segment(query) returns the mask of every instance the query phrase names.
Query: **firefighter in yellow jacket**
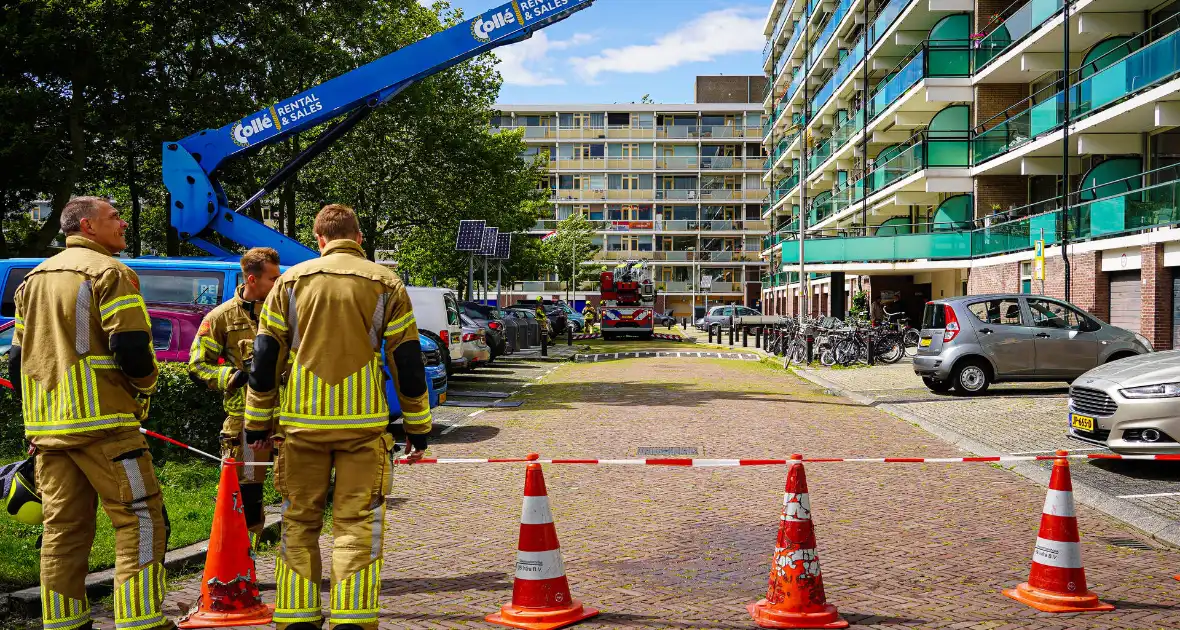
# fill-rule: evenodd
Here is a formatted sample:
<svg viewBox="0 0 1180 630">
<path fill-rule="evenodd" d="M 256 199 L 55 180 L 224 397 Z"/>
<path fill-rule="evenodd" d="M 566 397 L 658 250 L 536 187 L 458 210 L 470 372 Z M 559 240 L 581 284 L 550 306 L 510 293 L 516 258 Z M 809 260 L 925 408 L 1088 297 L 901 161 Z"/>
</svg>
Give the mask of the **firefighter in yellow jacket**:
<svg viewBox="0 0 1180 630">
<path fill-rule="evenodd" d="M 92 626 L 85 588 L 89 554 L 95 534 L 95 509 L 99 498 L 115 529 L 114 617 L 116 630 L 143 630 L 173 626 L 161 610 L 165 579 L 162 563 L 166 543 L 161 494 L 145 439 L 138 430 L 156 386 L 157 368 L 152 344 L 150 322 L 135 273 L 112 256 L 126 247 L 123 233 L 127 225 L 109 203 L 96 197 L 79 197 L 67 202 L 61 214 L 61 227 L 66 236 L 66 249 L 33 268 L 16 291 L 15 330 L 10 353 L 11 380 L 22 404 L 26 436 L 36 449 L 36 484 L 42 495 L 44 531 L 40 567 L 43 625 L 48 630 L 69 630 Z"/>
<path fill-rule="evenodd" d="M 376 630 L 382 563 L 385 495 L 390 491 L 393 438 L 387 431 L 390 410 L 385 397 L 381 352 L 396 386 L 407 435 L 406 452 L 414 461 L 422 456 L 431 427 L 426 378 L 415 320 L 406 290 L 394 272 L 365 258 L 358 221 L 351 208 L 334 204 L 323 207 L 313 224 L 322 257 L 295 265 L 282 274 L 261 310 L 245 408 L 247 442 L 255 449 L 273 438 L 276 450 L 275 484 L 284 501 L 282 544 L 276 566 L 276 605 L 273 617 L 279 629 L 308 630 L 321 627 L 323 619 L 320 598 L 321 562 L 319 540 L 331 473 L 335 469 L 329 622 L 334 628 Z M 281 402 L 276 389 L 289 361 L 290 373 Z M 276 422 L 282 434 L 273 435 Z"/>
<path fill-rule="evenodd" d="M 270 461 L 270 448 L 257 451 L 245 447 L 244 419 L 245 395 L 249 369 L 253 354 L 253 342 L 258 326 L 258 313 L 280 274 L 278 253 L 272 248 L 252 248 L 240 259 L 244 281 L 232 299 L 220 305 L 205 316 L 192 343 L 188 368 L 192 377 L 223 394 L 223 407 L 227 415 L 221 431 L 221 455 L 246 463 Z M 256 543 L 264 525 L 263 502 L 263 486 L 266 468 L 247 465 L 238 470 L 245 521 L 251 533 L 252 543 Z"/>
</svg>

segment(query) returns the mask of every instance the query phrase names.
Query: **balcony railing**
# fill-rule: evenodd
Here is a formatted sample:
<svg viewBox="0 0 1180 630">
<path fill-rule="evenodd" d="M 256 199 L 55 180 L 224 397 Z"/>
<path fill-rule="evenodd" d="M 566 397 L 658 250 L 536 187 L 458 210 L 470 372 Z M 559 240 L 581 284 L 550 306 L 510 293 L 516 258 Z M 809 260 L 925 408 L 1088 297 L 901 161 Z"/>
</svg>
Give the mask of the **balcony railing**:
<svg viewBox="0 0 1180 630">
<path fill-rule="evenodd" d="M 846 15 L 852 4 L 852 0 L 841 0 L 832 13 L 815 41 L 809 57 L 808 65 L 813 66 L 821 56 L 824 49 L 831 39 L 837 27 Z"/>
<path fill-rule="evenodd" d="M 1063 6 L 1062 0 L 1030 0 L 1016 8 L 1018 3 L 1012 5 L 981 30 L 986 33 L 979 41 L 975 51 L 975 67 L 977 71 L 983 68 L 1009 48 L 1022 40 L 1060 11 Z"/>
<path fill-rule="evenodd" d="M 1009 221 L 970 230 L 955 230 L 952 224 L 925 224 L 890 227 L 910 232 L 891 235 L 826 238 L 808 238 L 805 244 L 806 263 L 875 262 L 968 259 L 1029 250 L 1043 234 L 1047 246 L 1060 243 L 1064 228 L 1068 228 L 1071 241 L 1086 240 L 1118 236 L 1155 228 L 1180 226 L 1180 179 L 1173 179 L 1094 199 L 1085 199 L 1086 195 L 1119 188 L 1120 182 L 1107 182 L 1072 195 L 1078 199 L 1067 215 L 1059 208 Z M 798 248 L 784 248 L 782 254 L 783 264 L 798 264 Z M 1146 173 L 1127 178 L 1121 182 L 1148 180 L 1153 173 Z"/>
<path fill-rule="evenodd" d="M 1074 83 L 1070 89 L 1070 118 L 1077 120 L 1180 75 L 1180 30 L 1175 30 L 1132 51 L 1132 42 L 1147 40 L 1152 32 L 1158 32 L 1163 27 L 1175 29 L 1180 23 L 1178 14 L 1071 73 Z M 973 148 L 974 163 L 978 164 L 1028 143 L 1042 134 L 1058 129 L 1064 121 L 1064 90 L 1060 81 L 1045 88 L 1006 111 L 976 127 Z"/>
</svg>

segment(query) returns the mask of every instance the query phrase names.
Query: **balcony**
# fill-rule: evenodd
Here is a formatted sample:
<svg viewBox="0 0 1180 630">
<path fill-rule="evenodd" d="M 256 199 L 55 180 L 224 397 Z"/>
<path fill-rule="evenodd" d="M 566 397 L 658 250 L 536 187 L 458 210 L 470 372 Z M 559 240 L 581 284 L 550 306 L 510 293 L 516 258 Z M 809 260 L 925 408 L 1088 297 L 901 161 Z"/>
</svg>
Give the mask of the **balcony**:
<svg viewBox="0 0 1180 630">
<path fill-rule="evenodd" d="M 655 136 L 655 131 L 653 127 L 644 128 L 627 125 L 608 125 L 606 129 L 608 138 L 613 139 L 653 139 Z"/>
<path fill-rule="evenodd" d="M 664 170 L 699 170 L 701 157 L 695 156 L 675 157 L 671 156 L 660 156 L 655 159 L 656 168 Z"/>
<path fill-rule="evenodd" d="M 922 79 L 938 77 L 969 77 L 971 73 L 970 57 L 971 53 L 970 43 L 965 41 L 938 40 L 924 42 L 915 48 L 898 66 L 889 79 L 879 84 L 869 101 L 868 113 L 870 120 L 874 119 L 896 102 Z"/>
<path fill-rule="evenodd" d="M 605 169 L 607 165 L 607 160 L 603 157 L 597 157 L 595 158 L 559 158 L 556 162 L 556 168 L 563 170 L 587 170 L 600 171 Z"/>
<path fill-rule="evenodd" d="M 1056 199 L 1017 209 L 1014 213 L 1037 212 L 1021 218 L 971 230 L 954 230 L 950 224 L 923 224 L 892 227 L 910 232 L 878 236 L 855 236 L 828 238 L 808 238 L 804 243 L 806 263 L 828 264 L 913 261 L 920 260 L 965 260 L 1030 250 L 1043 233 L 1046 245 L 1060 244 L 1064 227 L 1068 227 L 1071 242 L 1125 235 L 1155 228 L 1180 226 L 1180 180 L 1175 166 L 1165 168 L 1113 182 L 1108 182 L 1073 193 L 1068 219 L 1061 208 L 1039 211 L 1056 203 Z M 783 248 L 782 264 L 798 264 L 797 248 Z M 1104 192 L 1120 188 L 1134 188 L 1127 191 L 1095 198 Z M 1170 179 L 1158 183 L 1143 185 L 1144 180 L 1158 179 L 1164 175 Z"/>
<path fill-rule="evenodd" d="M 555 201 L 570 200 L 568 201 L 591 200 L 605 200 L 607 197 L 607 191 L 602 189 L 554 189 L 551 194 L 550 200 Z M 627 191 L 630 192 L 638 192 L 636 191 Z"/>
<path fill-rule="evenodd" d="M 1080 121 L 1098 111 L 1180 76 L 1180 29 L 1174 31 L 1132 52 L 1125 43 L 1070 74 L 1073 84 L 1069 93 L 1071 122 Z M 1029 143 L 1043 134 L 1059 129 L 1064 121 L 1065 107 L 1065 93 L 1060 82 L 1040 91 L 1016 106 L 977 127 L 973 147 L 973 163 L 977 165 Z M 1180 20 L 1175 16 L 1166 22 L 1174 29 Z M 1145 38 L 1146 32 L 1138 37 Z"/>
<path fill-rule="evenodd" d="M 565 282 L 539 281 L 518 281 L 513 284 L 513 291 L 530 293 L 535 292 L 542 292 L 565 291 Z"/>
<path fill-rule="evenodd" d="M 606 157 L 606 168 L 610 170 L 653 170 L 655 166 L 655 159 L 651 157 Z"/>
<path fill-rule="evenodd" d="M 983 29 L 986 34 L 979 40 L 975 53 L 974 65 L 977 73 L 1015 44 L 1020 42 L 1061 10 L 1063 6 L 1062 0 L 1031 0 L 1018 8 L 1006 10 Z"/>
<path fill-rule="evenodd" d="M 557 138 L 562 139 L 605 139 L 607 135 L 605 126 L 591 126 L 561 126 L 557 128 Z"/>
</svg>

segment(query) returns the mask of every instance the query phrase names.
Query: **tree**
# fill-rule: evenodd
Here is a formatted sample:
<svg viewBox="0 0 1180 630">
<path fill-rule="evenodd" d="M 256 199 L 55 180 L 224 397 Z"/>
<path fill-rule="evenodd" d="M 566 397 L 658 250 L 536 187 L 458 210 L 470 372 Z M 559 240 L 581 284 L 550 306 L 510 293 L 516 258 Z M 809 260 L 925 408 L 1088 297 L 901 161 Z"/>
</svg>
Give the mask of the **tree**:
<svg viewBox="0 0 1180 630">
<path fill-rule="evenodd" d="M 599 268 L 583 266 L 583 263 L 591 261 L 600 248 L 594 245 L 592 240 L 595 232 L 594 226 L 581 213 L 576 213 L 558 223 L 555 235 L 544 242 L 544 249 L 550 267 L 567 286 L 567 292 L 576 291 L 582 282 L 596 279 Z"/>
</svg>

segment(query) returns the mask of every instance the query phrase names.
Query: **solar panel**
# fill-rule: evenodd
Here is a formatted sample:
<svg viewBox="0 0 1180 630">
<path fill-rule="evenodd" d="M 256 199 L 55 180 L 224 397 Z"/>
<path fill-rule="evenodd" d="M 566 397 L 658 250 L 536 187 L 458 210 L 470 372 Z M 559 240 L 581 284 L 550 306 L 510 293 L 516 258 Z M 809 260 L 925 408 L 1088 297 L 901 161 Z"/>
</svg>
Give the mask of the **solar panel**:
<svg viewBox="0 0 1180 630">
<path fill-rule="evenodd" d="M 475 252 L 480 252 L 483 241 L 483 236 L 486 222 L 483 220 L 462 220 L 460 223 L 456 246 L 456 251 Z"/>
<path fill-rule="evenodd" d="M 493 259 L 498 259 L 502 260 L 510 258 L 510 254 L 512 234 L 510 233 L 503 233 L 498 235 L 496 250 Z"/>
<path fill-rule="evenodd" d="M 482 244 L 478 253 L 484 256 L 492 256 L 495 252 L 496 245 L 498 238 L 498 228 L 494 227 L 486 227 L 484 231 Z"/>
</svg>

